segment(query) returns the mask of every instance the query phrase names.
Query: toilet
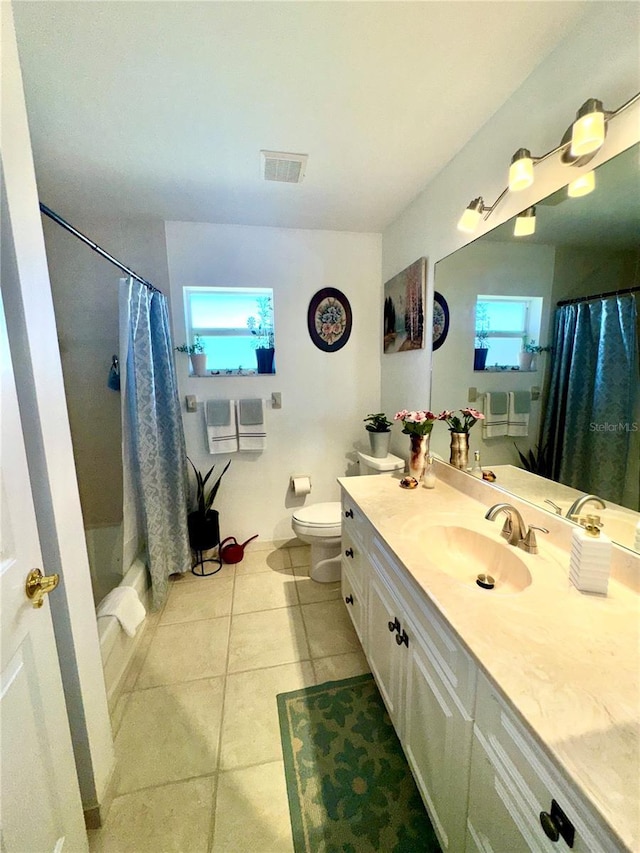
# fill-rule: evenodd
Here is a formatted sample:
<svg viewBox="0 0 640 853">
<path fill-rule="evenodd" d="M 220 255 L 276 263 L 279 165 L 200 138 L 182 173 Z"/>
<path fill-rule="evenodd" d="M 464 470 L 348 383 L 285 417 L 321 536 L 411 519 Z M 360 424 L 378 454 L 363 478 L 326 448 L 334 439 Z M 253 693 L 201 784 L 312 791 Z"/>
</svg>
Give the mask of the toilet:
<svg viewBox="0 0 640 853">
<path fill-rule="evenodd" d="M 341 546 L 342 508 L 340 502 L 326 502 L 305 506 L 295 510 L 292 516 L 292 528 L 297 538 L 311 546 L 311 559 L 310 576 L 314 581 L 322 583 L 338 582 L 341 577 Z M 404 460 L 390 454 L 384 458 L 375 458 L 358 450 L 360 474 L 384 474 L 391 475 L 396 471 L 404 471 Z"/>
</svg>

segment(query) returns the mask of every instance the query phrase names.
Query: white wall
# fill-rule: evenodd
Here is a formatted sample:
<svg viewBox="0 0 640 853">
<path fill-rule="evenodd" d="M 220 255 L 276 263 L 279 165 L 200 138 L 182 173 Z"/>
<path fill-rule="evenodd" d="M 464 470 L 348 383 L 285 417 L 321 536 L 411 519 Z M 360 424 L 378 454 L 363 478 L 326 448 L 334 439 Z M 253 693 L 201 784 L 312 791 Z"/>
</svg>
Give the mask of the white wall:
<svg viewBox="0 0 640 853">
<path fill-rule="evenodd" d="M 215 463 L 233 459 L 215 503 L 220 513 L 221 535 L 245 538 L 257 532 L 265 539 L 287 539 L 291 537 L 290 518 L 293 508 L 303 503 L 288 490 L 291 475 L 310 475 L 314 489 L 305 503 L 339 499 L 336 477 L 355 472 L 354 444 L 367 438 L 362 421 L 367 414 L 379 410 L 381 319 L 380 235 L 191 223 L 167 222 L 166 235 L 175 343 L 185 341 L 182 286 L 244 286 L 273 288 L 276 340 L 276 374 L 267 376 L 188 378 L 187 357 L 175 354 L 182 405 L 186 394 L 196 394 L 200 404 L 198 414 L 183 413 L 188 454 L 201 471 Z M 282 393 L 282 410 L 267 410 L 267 450 L 260 454 L 238 453 L 227 456 L 210 456 L 205 442 L 203 400 L 217 398 L 269 398 L 273 391 Z M 336 353 L 324 353 L 313 345 L 307 330 L 307 309 L 311 298 L 319 289 L 330 286 L 341 290 L 350 301 L 354 324 L 349 342 Z"/>
<path fill-rule="evenodd" d="M 463 209 L 473 197 L 480 195 L 491 205 L 506 186 L 509 160 L 518 147 L 526 146 L 536 155 L 556 147 L 581 104 L 589 97 L 599 97 L 607 109 L 615 109 L 640 90 L 640 27 L 637 3 L 613 3 L 591 4 L 570 35 L 530 76 L 522 86 L 384 232 L 382 260 L 383 280 L 387 280 L 423 254 L 429 258 L 428 291 L 430 296 L 434 288 L 434 263 L 471 240 L 455 228 Z M 432 356 L 428 350 L 382 356 L 382 408 L 388 411 L 429 406 Z M 558 164 L 558 158 L 551 158 L 536 167 L 536 182 L 530 190 L 508 196 L 475 237 L 511 217 L 524 208 L 560 188 L 580 172 Z M 638 109 L 619 116 L 610 126 L 606 144 L 585 170 L 595 167 L 639 139 Z M 434 388 L 443 365 L 458 356 L 449 341 L 433 354 Z M 447 398 L 450 409 L 466 404 L 466 388 L 451 389 Z M 395 430 L 392 450 L 406 456 L 406 439 Z M 473 80 L 482 86 L 482 68 L 477 69 Z M 436 425 L 432 442 L 436 443 L 442 425 Z M 540 13 L 544 15 L 544 4 L 540 4 Z"/>
<path fill-rule="evenodd" d="M 120 395 L 106 386 L 112 357 L 119 349 L 118 306 L 118 280 L 124 273 L 45 216 L 43 221 L 47 259 L 53 297 L 73 446 L 85 527 L 90 528 L 117 525 L 122 520 L 122 493 Z M 90 219 L 69 216 L 71 224 L 107 251 L 168 294 L 169 290 L 163 222 Z"/>
</svg>

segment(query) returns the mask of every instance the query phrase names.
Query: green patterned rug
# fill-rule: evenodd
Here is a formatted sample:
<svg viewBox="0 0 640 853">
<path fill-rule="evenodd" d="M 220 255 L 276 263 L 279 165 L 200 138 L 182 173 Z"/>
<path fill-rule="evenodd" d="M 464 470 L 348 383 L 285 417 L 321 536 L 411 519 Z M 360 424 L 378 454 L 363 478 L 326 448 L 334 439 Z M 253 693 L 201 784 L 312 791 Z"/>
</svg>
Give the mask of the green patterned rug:
<svg viewBox="0 0 640 853">
<path fill-rule="evenodd" d="M 372 676 L 364 675 L 278 695 L 277 699 L 295 853 L 439 853 L 440 848 L 403 752 Z"/>
</svg>

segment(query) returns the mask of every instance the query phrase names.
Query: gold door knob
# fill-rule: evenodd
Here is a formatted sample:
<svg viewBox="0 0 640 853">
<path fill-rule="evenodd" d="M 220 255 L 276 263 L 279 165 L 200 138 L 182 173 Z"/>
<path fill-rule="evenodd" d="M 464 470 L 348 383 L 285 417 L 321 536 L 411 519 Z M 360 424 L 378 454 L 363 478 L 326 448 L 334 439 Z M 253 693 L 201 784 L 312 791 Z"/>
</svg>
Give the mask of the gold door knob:
<svg viewBox="0 0 640 853">
<path fill-rule="evenodd" d="M 53 591 L 59 585 L 59 575 L 43 576 L 39 569 L 34 569 L 29 572 L 27 577 L 25 590 L 27 598 L 32 601 L 34 608 L 42 608 L 45 595 Z"/>
</svg>

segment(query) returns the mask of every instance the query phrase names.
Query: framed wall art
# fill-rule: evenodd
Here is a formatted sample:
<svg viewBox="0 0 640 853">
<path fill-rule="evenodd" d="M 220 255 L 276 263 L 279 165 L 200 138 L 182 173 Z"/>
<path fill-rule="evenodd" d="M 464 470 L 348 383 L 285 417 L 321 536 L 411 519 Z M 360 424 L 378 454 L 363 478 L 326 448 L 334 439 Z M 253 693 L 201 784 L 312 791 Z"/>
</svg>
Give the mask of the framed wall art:
<svg viewBox="0 0 640 853">
<path fill-rule="evenodd" d="M 422 257 L 384 284 L 383 336 L 383 348 L 385 355 L 424 348 L 424 305 L 427 259 Z"/>
<path fill-rule="evenodd" d="M 347 298 L 341 291 L 331 287 L 321 289 L 311 299 L 308 310 L 308 328 L 311 339 L 318 348 L 326 352 L 334 352 L 342 348 L 347 342 L 351 334 L 352 322 L 351 306 Z"/>
</svg>

